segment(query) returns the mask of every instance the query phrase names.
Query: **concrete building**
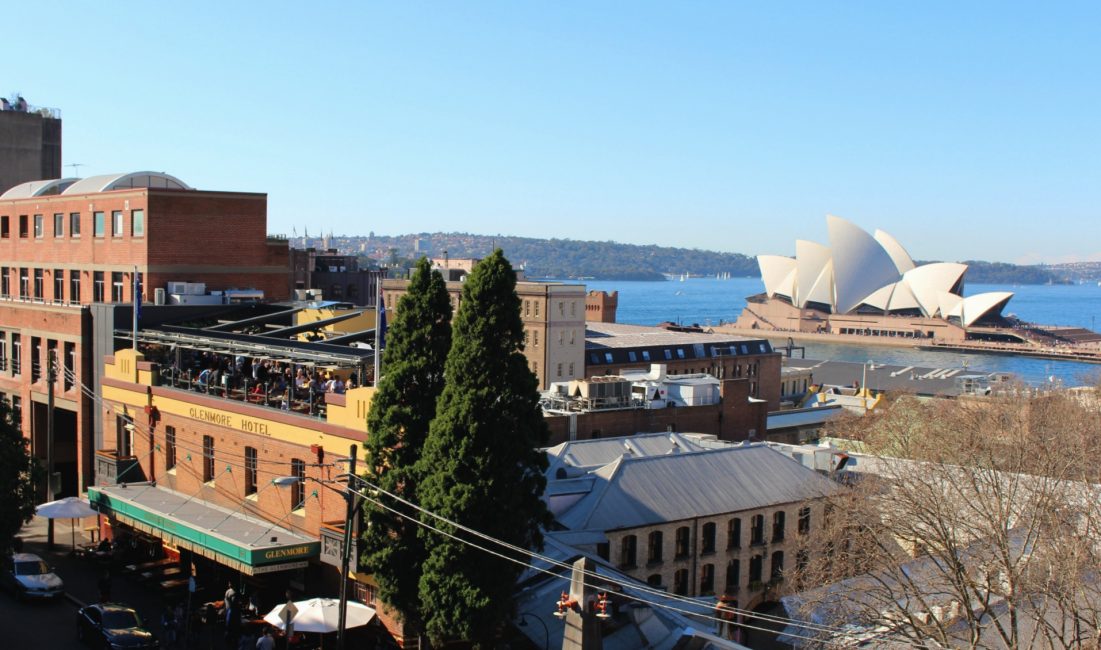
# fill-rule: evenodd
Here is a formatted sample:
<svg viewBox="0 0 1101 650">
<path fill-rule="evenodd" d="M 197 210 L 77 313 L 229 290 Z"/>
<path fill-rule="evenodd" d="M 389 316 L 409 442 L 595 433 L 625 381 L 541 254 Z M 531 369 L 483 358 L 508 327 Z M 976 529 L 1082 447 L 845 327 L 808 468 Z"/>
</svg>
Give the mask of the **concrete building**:
<svg viewBox="0 0 1101 650">
<path fill-rule="evenodd" d="M 824 511 L 821 499 L 840 489 L 832 480 L 764 444 L 725 445 L 704 436 L 658 434 L 565 443 L 547 450 L 549 462 L 546 499 L 558 525 L 580 539 L 587 538 L 597 554 L 629 576 L 679 595 L 710 598 L 748 610 L 782 592 L 783 569 L 811 559 L 794 551 L 795 541 L 821 524 Z"/>
<path fill-rule="evenodd" d="M 525 347 L 523 351 L 531 369 L 538 379 L 540 391 L 548 388 L 551 382 L 566 381 L 584 376 L 585 314 L 586 288 L 582 285 L 536 282 L 517 282 L 516 290 L 521 302 L 521 316 L 525 330 Z M 398 301 L 407 290 L 408 280 L 387 279 L 383 281 L 383 294 L 387 311 L 396 310 Z M 447 286 L 454 311 L 458 310 L 462 292 L 462 281 L 448 281 Z"/>
<path fill-rule="evenodd" d="M 363 307 L 374 307 L 378 296 L 380 280 L 386 277 L 387 269 L 360 269 L 357 256 L 340 254 L 334 249 L 321 251 L 310 249 L 291 249 L 292 287 L 295 291 L 306 291 L 315 299 L 344 302 Z"/>
<path fill-rule="evenodd" d="M 780 403 L 780 377 L 781 355 L 773 350 L 768 339 L 700 332 L 677 331 L 656 327 L 589 322 L 587 326 L 585 348 L 585 377 L 620 374 L 626 371 L 648 371 L 651 363 L 665 364 L 669 375 L 706 373 L 720 380 L 744 378 L 748 380 L 748 395 L 766 401 L 769 410 L 778 410 Z"/>
<path fill-rule="evenodd" d="M 58 109 L 28 106 L 21 96 L 12 101 L 4 99 L 0 105 L 0 193 L 21 183 L 60 178 L 62 174 L 62 121 Z"/>
<path fill-rule="evenodd" d="M 76 495 L 92 482 L 94 442 L 92 402 L 81 386 L 92 386 L 95 362 L 89 353 L 93 330 L 92 303 L 131 303 L 137 272 L 143 302 L 154 303 L 171 293 L 170 283 L 204 284 L 207 290 L 258 289 L 268 299 L 288 298 L 288 241 L 269 239 L 266 234 L 266 194 L 198 191 L 171 175 L 149 172 L 103 176 L 23 183 L 0 195 L 0 392 L 10 402 L 35 455 L 45 460 L 49 358 L 56 359 L 54 430 L 54 468 L 61 474 L 60 495 Z"/>
<path fill-rule="evenodd" d="M 746 378 L 719 380 L 708 374 L 668 375 L 663 364 L 656 364 L 647 372 L 623 371 L 623 375 L 609 375 L 553 384 L 543 399 L 544 415 L 551 433 L 550 442 L 555 443 L 576 440 L 632 435 L 639 432 L 688 431 L 713 435 L 728 441 L 757 440 L 764 438 L 767 424 L 767 403 L 748 396 L 749 382 Z"/>
</svg>

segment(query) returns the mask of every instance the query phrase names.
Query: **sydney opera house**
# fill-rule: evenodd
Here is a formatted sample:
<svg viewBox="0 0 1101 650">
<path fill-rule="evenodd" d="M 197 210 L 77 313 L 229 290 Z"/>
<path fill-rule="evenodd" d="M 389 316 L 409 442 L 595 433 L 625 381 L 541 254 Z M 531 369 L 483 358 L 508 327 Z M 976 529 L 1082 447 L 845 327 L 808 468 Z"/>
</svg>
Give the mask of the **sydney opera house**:
<svg viewBox="0 0 1101 650">
<path fill-rule="evenodd" d="M 747 306 L 736 323 L 736 328 L 923 339 L 950 342 L 978 339 L 1017 338 L 1006 333 L 1001 312 L 1013 293 L 995 292 L 963 296 L 965 264 L 941 262 L 917 265 L 896 239 L 878 229 L 873 236 L 843 218 L 827 216 L 829 246 L 798 239 L 795 258 L 767 255 L 757 257 L 766 292 L 748 298 Z"/>
</svg>

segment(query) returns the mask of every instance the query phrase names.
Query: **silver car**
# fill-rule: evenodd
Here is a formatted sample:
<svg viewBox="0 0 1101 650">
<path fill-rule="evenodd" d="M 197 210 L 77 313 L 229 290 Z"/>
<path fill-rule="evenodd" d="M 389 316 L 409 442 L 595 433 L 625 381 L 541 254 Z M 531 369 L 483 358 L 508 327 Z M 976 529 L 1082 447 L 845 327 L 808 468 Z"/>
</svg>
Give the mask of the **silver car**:
<svg viewBox="0 0 1101 650">
<path fill-rule="evenodd" d="M 2 578 L 5 586 L 19 598 L 38 598 L 51 599 L 60 596 L 64 593 L 64 583 L 39 556 L 27 553 L 15 553 L 5 563 Z"/>
</svg>

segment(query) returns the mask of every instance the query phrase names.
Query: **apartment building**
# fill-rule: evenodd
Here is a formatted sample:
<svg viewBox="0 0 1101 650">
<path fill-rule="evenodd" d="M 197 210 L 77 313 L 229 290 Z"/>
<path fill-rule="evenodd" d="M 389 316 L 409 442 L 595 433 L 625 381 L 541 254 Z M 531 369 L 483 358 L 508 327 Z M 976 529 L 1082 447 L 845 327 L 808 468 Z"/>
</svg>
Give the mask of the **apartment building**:
<svg viewBox="0 0 1101 650">
<path fill-rule="evenodd" d="M 53 460 L 55 471 L 60 474 L 56 494 L 75 495 L 92 482 L 95 436 L 93 411 L 89 394 L 95 363 L 90 352 L 93 303 L 132 303 L 136 279 L 144 302 L 153 302 L 170 281 L 204 283 L 209 291 L 245 287 L 261 290 L 268 299 L 286 299 L 289 293 L 287 240 L 269 240 L 266 233 L 266 194 L 200 191 L 167 174 L 152 172 L 135 173 L 27 182 L 0 194 L 0 392 L 11 404 L 36 457 L 46 460 L 49 358 L 55 359 Z"/>
</svg>

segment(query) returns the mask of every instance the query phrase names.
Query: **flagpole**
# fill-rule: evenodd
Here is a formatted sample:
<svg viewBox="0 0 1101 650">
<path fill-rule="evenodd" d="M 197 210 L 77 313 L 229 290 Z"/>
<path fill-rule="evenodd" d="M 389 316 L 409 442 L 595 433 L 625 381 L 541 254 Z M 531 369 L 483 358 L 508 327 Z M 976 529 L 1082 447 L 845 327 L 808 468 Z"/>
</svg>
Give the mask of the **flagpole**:
<svg viewBox="0 0 1101 650">
<path fill-rule="evenodd" d="M 382 331 L 381 314 L 382 288 L 381 284 L 382 278 L 380 273 L 377 278 L 376 302 L 375 309 L 376 314 L 374 356 L 374 369 L 373 384 L 377 389 L 381 366 L 381 344 Z"/>
<path fill-rule="evenodd" d="M 132 305 L 132 329 L 133 347 L 136 354 L 138 349 L 137 340 L 138 321 L 139 297 L 139 287 L 138 268 L 135 264 L 132 279 L 133 296 Z"/>
</svg>

